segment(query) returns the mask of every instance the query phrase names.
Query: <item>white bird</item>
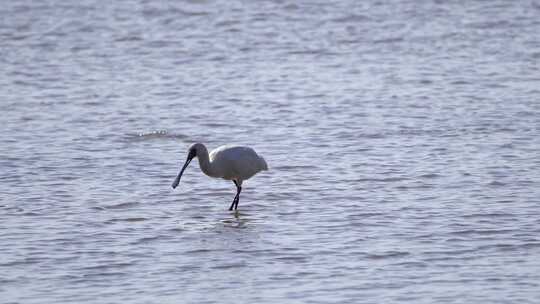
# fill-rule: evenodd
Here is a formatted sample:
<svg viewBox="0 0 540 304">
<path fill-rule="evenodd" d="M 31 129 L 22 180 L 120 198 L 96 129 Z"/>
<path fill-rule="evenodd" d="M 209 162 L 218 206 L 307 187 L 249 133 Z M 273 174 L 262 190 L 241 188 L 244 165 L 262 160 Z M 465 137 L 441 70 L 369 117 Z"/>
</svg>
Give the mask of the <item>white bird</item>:
<svg viewBox="0 0 540 304">
<path fill-rule="evenodd" d="M 264 170 L 268 170 L 267 164 L 263 157 L 259 156 L 252 148 L 248 147 L 227 145 L 221 146 L 213 150 L 209 154 L 207 149 L 203 143 L 196 143 L 190 146 L 187 159 L 178 175 L 172 185 L 173 189 L 177 187 L 184 171 L 194 157 L 198 157 L 200 169 L 206 174 L 211 177 L 224 179 L 233 181 L 237 188 L 237 193 L 229 209 L 230 212 L 233 208 L 237 209 L 243 181 L 250 178 L 259 172 Z"/>
</svg>

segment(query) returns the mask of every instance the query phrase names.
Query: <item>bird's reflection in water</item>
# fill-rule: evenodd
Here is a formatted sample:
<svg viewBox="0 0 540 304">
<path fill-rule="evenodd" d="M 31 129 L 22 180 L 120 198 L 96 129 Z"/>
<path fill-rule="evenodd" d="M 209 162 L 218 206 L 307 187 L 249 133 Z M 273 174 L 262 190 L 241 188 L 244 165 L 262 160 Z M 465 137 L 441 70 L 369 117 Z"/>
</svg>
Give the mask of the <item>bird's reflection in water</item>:
<svg viewBox="0 0 540 304">
<path fill-rule="evenodd" d="M 250 216 L 249 214 L 237 211 L 230 213 L 228 217 L 220 221 L 225 227 L 236 228 L 246 228 L 246 225 L 251 221 Z"/>
</svg>

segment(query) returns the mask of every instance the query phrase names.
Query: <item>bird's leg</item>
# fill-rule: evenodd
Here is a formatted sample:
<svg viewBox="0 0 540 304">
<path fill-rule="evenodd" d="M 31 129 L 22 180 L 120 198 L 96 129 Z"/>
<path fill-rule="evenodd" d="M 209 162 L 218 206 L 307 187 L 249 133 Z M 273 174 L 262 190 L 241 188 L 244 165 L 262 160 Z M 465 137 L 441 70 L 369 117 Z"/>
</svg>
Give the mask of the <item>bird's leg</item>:
<svg viewBox="0 0 540 304">
<path fill-rule="evenodd" d="M 229 211 L 232 211 L 235 204 L 238 198 L 238 195 L 236 195 L 235 198 L 234 198 L 232 203 L 229 208 Z"/>
<path fill-rule="evenodd" d="M 239 196 L 242 189 L 241 187 L 238 187 L 238 192 L 235 206 L 235 210 L 237 210 L 239 201 Z"/>
<path fill-rule="evenodd" d="M 233 201 L 229 209 L 229 211 L 232 211 L 234 206 L 238 204 L 239 194 L 238 188 L 239 188 L 237 183 L 236 180 L 233 180 L 233 181 L 237 188 L 237 193 L 233 200 Z"/>
<path fill-rule="evenodd" d="M 233 181 L 237 188 L 237 192 L 235 198 L 234 198 L 232 203 L 229 209 L 229 211 L 232 211 L 234 206 L 235 210 L 236 210 L 238 206 L 240 191 L 241 193 L 241 188 L 237 182 L 238 181 L 234 180 Z"/>
<path fill-rule="evenodd" d="M 237 210 L 239 201 L 239 198 L 242 188 L 235 180 L 235 184 L 237 188 L 236 201 L 235 206 L 235 210 Z"/>
</svg>

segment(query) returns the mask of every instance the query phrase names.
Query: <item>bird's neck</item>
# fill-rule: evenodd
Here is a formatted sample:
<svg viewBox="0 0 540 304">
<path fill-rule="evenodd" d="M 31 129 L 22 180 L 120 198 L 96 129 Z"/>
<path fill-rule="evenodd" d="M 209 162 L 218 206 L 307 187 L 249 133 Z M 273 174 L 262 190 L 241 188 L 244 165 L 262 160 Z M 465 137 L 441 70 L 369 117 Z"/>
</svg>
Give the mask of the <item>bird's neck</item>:
<svg viewBox="0 0 540 304">
<path fill-rule="evenodd" d="M 206 151 L 197 151 L 197 155 L 199 163 L 200 169 L 207 175 L 213 177 L 220 177 L 220 176 L 216 169 L 212 164 L 209 159 L 209 155 L 206 149 L 204 150 Z"/>
</svg>

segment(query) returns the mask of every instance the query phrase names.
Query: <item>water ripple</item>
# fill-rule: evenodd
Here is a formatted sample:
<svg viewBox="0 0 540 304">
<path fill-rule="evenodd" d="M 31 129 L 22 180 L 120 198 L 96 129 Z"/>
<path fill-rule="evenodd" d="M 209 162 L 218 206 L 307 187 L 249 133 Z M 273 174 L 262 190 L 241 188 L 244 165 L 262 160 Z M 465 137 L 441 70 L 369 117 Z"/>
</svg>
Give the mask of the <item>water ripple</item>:
<svg viewBox="0 0 540 304">
<path fill-rule="evenodd" d="M 61 4 L 56 1 L 4 1 L 0 11 L 1 67 L 0 198 L 0 256 L 2 303 L 141 303 L 145 302 L 186 303 L 389 303 L 494 303 L 529 303 L 538 298 L 540 242 L 539 177 L 540 115 L 538 81 L 538 4 L 524 1 L 473 1 L 465 6 L 458 1 L 294 1 L 169 1 L 99 2 L 84 0 Z M 184 159 L 187 147 L 197 140 L 211 148 L 233 143 L 254 146 L 270 163 L 270 170 L 244 182 L 238 213 L 226 210 L 235 194 L 232 182 L 205 177 L 194 160 L 185 173 L 180 190 L 169 187 Z"/>
</svg>

